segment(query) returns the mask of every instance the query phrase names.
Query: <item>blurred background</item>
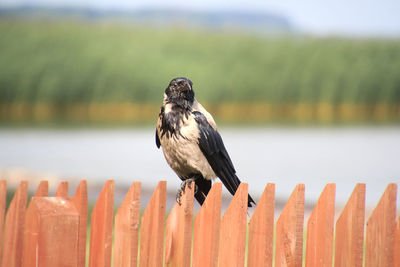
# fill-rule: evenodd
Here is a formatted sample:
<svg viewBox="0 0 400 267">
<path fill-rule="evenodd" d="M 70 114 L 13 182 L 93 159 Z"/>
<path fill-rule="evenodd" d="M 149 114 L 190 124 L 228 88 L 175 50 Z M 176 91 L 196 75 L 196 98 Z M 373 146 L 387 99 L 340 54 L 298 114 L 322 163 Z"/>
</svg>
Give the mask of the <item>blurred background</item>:
<svg viewBox="0 0 400 267">
<path fill-rule="evenodd" d="M 171 206 L 180 181 L 166 163 L 161 151 L 155 147 L 154 130 L 164 90 L 173 77 L 184 76 L 192 79 L 197 99 L 214 115 L 227 148 L 242 180 L 249 183 L 249 190 L 257 201 L 268 181 L 275 183 L 278 208 L 284 204 L 297 183 L 306 183 L 306 207 L 311 208 L 327 182 L 337 183 L 337 207 L 343 207 L 357 182 L 367 183 L 367 207 L 376 205 L 388 182 L 400 182 L 400 2 L 395 0 L 316 1 L 257 1 L 199 1 L 51 0 L 1 0 L 0 5 L 0 175 L 12 189 L 23 179 L 28 179 L 32 191 L 41 179 L 49 179 L 53 192 L 59 181 L 66 179 L 72 183 L 71 190 L 82 177 L 88 180 L 90 198 L 95 201 L 98 191 L 107 179 L 115 179 L 119 202 L 134 179 L 142 182 L 144 204 L 159 180 L 167 180 Z M 231 198 L 225 190 L 227 202 Z"/>
</svg>

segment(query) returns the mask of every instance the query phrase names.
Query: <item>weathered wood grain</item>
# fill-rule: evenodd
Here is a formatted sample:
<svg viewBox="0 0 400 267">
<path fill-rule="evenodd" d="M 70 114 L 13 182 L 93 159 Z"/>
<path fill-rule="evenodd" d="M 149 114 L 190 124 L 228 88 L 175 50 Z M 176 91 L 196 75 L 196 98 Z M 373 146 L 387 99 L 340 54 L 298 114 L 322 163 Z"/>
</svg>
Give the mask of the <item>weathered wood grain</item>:
<svg viewBox="0 0 400 267">
<path fill-rule="evenodd" d="M 258 203 L 249 223 L 248 252 L 248 267 L 258 267 L 263 266 L 268 267 L 272 267 L 273 253 L 273 242 L 274 220 L 275 196 L 275 184 L 268 183 Z"/>
<path fill-rule="evenodd" d="M 331 183 L 326 185 L 318 201 L 312 212 L 308 221 L 307 232 L 305 267 L 332 267 L 333 253 L 333 240 L 334 226 L 335 204 L 335 184 Z"/>
<path fill-rule="evenodd" d="M 281 214 L 276 224 L 276 240 L 275 263 L 276 267 L 284 266 L 293 267 L 302 267 L 303 241 L 303 234 L 304 212 L 304 196 L 305 188 L 304 184 L 298 184 L 292 193 Z"/>
<path fill-rule="evenodd" d="M 218 266 L 219 240 L 220 234 L 221 210 L 222 184 L 219 182 L 215 182 L 208 194 L 206 199 L 195 218 L 193 244 L 193 258 L 192 267 L 214 267 Z"/>
<path fill-rule="evenodd" d="M 89 263 L 89 267 L 111 267 L 112 237 L 113 215 L 114 187 L 114 180 L 108 180 L 104 186 L 96 203 L 91 216 L 90 246 Z"/>
<path fill-rule="evenodd" d="M 193 221 L 194 184 L 194 182 L 190 188 L 187 183 L 185 190 L 180 199 L 181 205 L 176 202 L 168 217 L 166 225 L 165 258 L 165 262 L 166 266 L 177 267 L 181 267 L 190 266 L 191 258 L 192 225 Z"/>
<path fill-rule="evenodd" d="M 135 267 L 137 266 L 138 250 L 140 207 L 141 182 L 134 182 L 125 197 L 115 217 L 114 236 L 114 259 L 113 266 Z"/>
<path fill-rule="evenodd" d="M 248 192 L 248 184 L 244 183 L 241 183 L 238 188 L 231 202 L 223 216 L 221 223 L 219 249 L 219 266 L 243 267 L 245 263 L 246 229 L 247 223 L 247 214 Z"/>
<path fill-rule="evenodd" d="M 142 216 L 141 220 L 140 243 L 140 251 L 139 262 L 141 267 L 163 267 L 163 255 L 164 233 L 164 225 L 166 209 L 165 210 L 166 200 L 166 182 L 161 180 L 158 184 L 156 189 Z"/>
<path fill-rule="evenodd" d="M 365 216 L 365 184 L 358 183 L 354 189 L 349 199 L 339 217 L 336 223 L 335 242 L 335 257 L 334 266 L 337 267 L 348 267 L 347 266 L 362 267 L 363 261 L 364 226 Z"/>
<path fill-rule="evenodd" d="M 4 227 L 3 254 L 2 261 L 2 267 L 20 267 L 22 260 L 23 239 L 25 218 L 26 207 L 28 196 L 28 181 L 22 181 L 19 186 L 9 206 L 7 211 L 6 216 Z"/>
<path fill-rule="evenodd" d="M 33 197 L 27 209 L 25 221 L 22 267 L 52 267 L 56 266 L 63 267 L 78 267 L 79 257 L 78 253 L 79 237 L 79 213 L 72 202 L 60 197 Z"/>
<path fill-rule="evenodd" d="M 367 223 L 366 230 L 366 239 L 365 262 L 365 267 L 388 266 L 394 266 L 394 253 L 396 218 L 396 210 L 397 184 L 393 183 L 388 185 L 378 204 L 372 214 Z"/>
</svg>

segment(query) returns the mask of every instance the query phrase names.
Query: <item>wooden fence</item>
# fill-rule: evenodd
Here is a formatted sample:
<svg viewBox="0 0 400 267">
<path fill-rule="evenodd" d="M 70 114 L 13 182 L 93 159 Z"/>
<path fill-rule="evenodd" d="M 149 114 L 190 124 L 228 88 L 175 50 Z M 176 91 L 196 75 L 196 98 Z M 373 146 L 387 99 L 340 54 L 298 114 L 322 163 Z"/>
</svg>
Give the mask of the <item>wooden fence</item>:
<svg viewBox="0 0 400 267">
<path fill-rule="evenodd" d="M 5 215 L 6 181 L 0 181 L 0 230 L 0 237 L 1 267 L 33 266 L 48 267 L 66 266 L 84 267 L 87 254 L 90 267 L 116 267 L 149 266 L 257 266 L 333 266 L 400 267 L 400 219 L 396 219 L 397 184 L 389 184 L 365 226 L 365 184 L 357 184 L 353 192 L 335 224 L 335 184 L 327 184 L 312 212 L 307 223 L 307 234 L 303 235 L 305 185 L 301 184 L 296 186 L 278 219 L 274 223 L 275 184 L 268 184 L 249 222 L 247 211 L 247 184 L 242 183 L 221 219 L 221 183 L 214 184 L 204 204 L 195 217 L 193 211 L 193 189 L 187 188 L 181 200 L 182 206 L 175 204 L 166 220 L 166 182 L 160 181 L 144 213 L 140 217 L 140 182 L 134 182 L 117 212 L 113 223 L 114 181 L 106 182 L 91 215 L 90 240 L 89 253 L 86 252 L 87 224 L 88 209 L 86 181 L 82 181 L 72 198 L 68 198 L 68 186 L 66 182 L 61 183 L 54 197 L 48 197 L 48 185 L 46 181 L 41 182 L 26 208 L 28 196 L 27 182 L 21 182 Z"/>
</svg>

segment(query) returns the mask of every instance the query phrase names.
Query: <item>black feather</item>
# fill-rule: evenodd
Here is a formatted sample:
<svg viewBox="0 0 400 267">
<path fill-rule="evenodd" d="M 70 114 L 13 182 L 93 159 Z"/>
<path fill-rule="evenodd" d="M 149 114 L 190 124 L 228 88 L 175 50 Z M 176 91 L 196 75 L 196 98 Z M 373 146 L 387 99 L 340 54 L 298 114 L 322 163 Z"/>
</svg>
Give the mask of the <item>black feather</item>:
<svg viewBox="0 0 400 267">
<path fill-rule="evenodd" d="M 161 111 L 159 115 L 161 122 L 160 130 L 160 134 L 159 139 L 161 136 L 161 138 L 165 135 L 169 138 L 173 136 L 181 135 L 180 130 L 183 119 L 184 117 L 188 118 L 190 110 L 183 109 L 179 106 L 178 105 L 174 105 L 173 107 L 172 105 L 172 109 L 170 112 L 166 113 L 164 107 L 161 108 Z"/>
<path fill-rule="evenodd" d="M 197 123 L 200 134 L 198 140 L 199 146 L 202 152 L 216 175 L 220 178 L 222 182 L 231 194 L 234 195 L 240 183 L 239 179 L 236 175 L 236 171 L 225 147 L 222 139 L 219 133 L 211 127 L 206 118 L 201 112 L 195 111 L 194 110 L 193 114 Z M 251 207 L 251 203 L 255 203 L 249 194 L 248 199 L 248 206 Z"/>
<path fill-rule="evenodd" d="M 203 204 L 211 188 L 212 184 L 211 180 L 204 179 L 202 175 L 200 174 L 197 175 L 193 177 L 195 177 L 195 183 L 197 186 L 197 190 L 194 196 L 195 196 L 196 200 L 200 203 L 201 206 Z"/>
<path fill-rule="evenodd" d="M 160 148 L 161 144 L 157 131 L 157 130 L 156 128 L 155 135 L 155 140 L 157 148 Z"/>
</svg>

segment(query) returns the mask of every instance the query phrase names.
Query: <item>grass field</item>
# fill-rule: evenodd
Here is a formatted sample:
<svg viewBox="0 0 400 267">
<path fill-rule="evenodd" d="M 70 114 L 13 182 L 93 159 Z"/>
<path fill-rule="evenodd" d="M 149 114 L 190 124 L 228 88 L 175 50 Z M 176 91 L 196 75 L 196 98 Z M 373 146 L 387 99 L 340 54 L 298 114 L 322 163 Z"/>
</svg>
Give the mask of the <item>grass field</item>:
<svg viewBox="0 0 400 267">
<path fill-rule="evenodd" d="M 378 40 L 327 38 L 315 38 L 295 36 L 258 36 L 241 33 L 183 29 L 166 29 L 144 28 L 114 23 L 79 21 L 2 18 L 0 22 L 0 118 L 2 122 L 47 122 L 52 121 L 113 122 L 130 123 L 148 121 L 157 115 L 163 92 L 170 79 L 177 76 L 188 76 L 194 83 L 196 97 L 214 111 L 222 122 L 248 121 L 252 122 L 295 121 L 341 122 L 346 121 L 400 121 L 400 40 Z"/>
</svg>

